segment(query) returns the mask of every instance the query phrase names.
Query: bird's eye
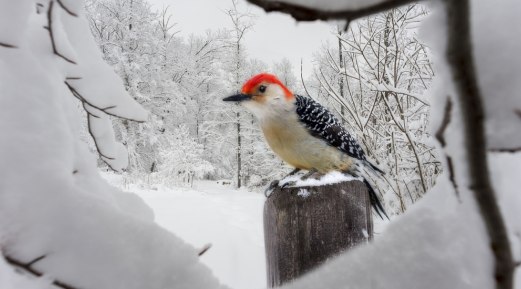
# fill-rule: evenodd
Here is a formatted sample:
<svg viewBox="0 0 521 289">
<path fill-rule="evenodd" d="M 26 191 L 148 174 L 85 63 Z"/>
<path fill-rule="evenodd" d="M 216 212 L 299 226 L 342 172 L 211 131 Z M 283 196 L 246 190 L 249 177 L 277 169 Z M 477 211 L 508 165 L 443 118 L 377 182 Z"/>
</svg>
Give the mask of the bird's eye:
<svg viewBox="0 0 521 289">
<path fill-rule="evenodd" d="M 264 93 L 266 90 L 266 86 L 265 85 L 261 85 L 259 88 L 259 92 Z"/>
</svg>

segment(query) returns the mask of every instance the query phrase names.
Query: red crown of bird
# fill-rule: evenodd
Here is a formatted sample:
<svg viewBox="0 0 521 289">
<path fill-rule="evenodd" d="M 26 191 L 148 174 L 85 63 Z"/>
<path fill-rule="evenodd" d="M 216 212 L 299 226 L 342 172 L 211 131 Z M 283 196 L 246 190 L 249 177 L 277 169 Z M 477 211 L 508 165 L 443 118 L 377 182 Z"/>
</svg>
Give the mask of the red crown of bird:
<svg viewBox="0 0 521 289">
<path fill-rule="evenodd" d="M 247 81 L 244 84 L 242 88 L 241 92 L 247 94 L 251 94 L 255 87 L 260 84 L 264 82 L 272 84 L 276 84 L 280 86 L 282 89 L 286 98 L 286 99 L 290 99 L 294 97 L 293 93 L 278 79 L 275 75 L 267 73 L 261 73 L 252 77 Z"/>
</svg>

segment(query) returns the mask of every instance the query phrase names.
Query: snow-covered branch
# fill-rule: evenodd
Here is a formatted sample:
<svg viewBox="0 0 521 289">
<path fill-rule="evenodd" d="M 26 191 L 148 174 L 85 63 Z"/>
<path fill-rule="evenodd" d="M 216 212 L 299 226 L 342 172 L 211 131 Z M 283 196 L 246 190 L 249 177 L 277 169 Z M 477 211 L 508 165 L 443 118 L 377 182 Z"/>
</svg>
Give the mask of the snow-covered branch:
<svg viewBox="0 0 521 289">
<path fill-rule="evenodd" d="M 423 95 L 413 93 L 403 89 L 400 89 L 396 88 L 384 83 L 377 83 L 373 81 L 369 80 L 369 82 L 372 86 L 371 90 L 374 91 L 385 92 L 389 92 L 389 93 L 406 95 L 411 97 L 428 106 L 430 105 Z"/>
<path fill-rule="evenodd" d="M 303 4 L 299 1 L 291 0 L 246 0 L 262 8 L 267 12 L 271 12 L 275 11 L 288 14 L 300 21 L 309 21 L 335 19 L 344 19 L 353 20 L 404 5 L 418 1 L 414 0 L 390 0 L 368 1 L 368 3 L 361 1 L 327 1 L 316 6 Z"/>
<path fill-rule="evenodd" d="M 490 240 L 490 249 L 495 258 L 494 267 L 494 277 L 497 289 L 513 289 L 513 277 L 515 268 L 506 226 L 490 177 L 490 169 L 487 161 L 484 108 L 484 98 L 478 86 L 477 75 L 473 58 L 473 50 L 471 37 L 470 4 L 468 0 L 459 1 L 445 1 L 448 27 L 447 60 L 449 64 L 456 90 L 458 103 L 462 114 L 463 130 L 465 137 L 464 147 L 465 151 L 469 181 L 469 186 L 477 203 Z"/>
</svg>

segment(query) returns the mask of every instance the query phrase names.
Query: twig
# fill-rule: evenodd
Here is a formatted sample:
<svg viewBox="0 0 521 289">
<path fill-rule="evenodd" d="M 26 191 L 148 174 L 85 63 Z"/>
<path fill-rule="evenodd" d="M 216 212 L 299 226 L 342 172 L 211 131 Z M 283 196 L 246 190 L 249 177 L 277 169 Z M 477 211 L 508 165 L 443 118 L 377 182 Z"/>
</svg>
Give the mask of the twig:
<svg viewBox="0 0 521 289">
<path fill-rule="evenodd" d="M 199 250 L 198 255 L 199 256 L 201 256 L 209 250 L 212 246 L 212 245 L 213 244 L 209 243 L 205 245 Z"/>
<path fill-rule="evenodd" d="M 470 185 L 470 189 L 473 193 L 477 203 L 490 240 L 490 248 L 494 256 L 495 262 L 494 275 L 497 289 L 513 289 L 513 283 L 514 263 L 505 223 L 498 205 L 495 193 L 490 181 L 490 175 L 487 160 L 485 129 L 485 114 L 483 104 L 483 97 L 477 84 L 470 27 L 470 13 L 469 0 L 461 0 L 457 1 L 445 0 L 448 25 L 447 57 L 458 94 L 464 127 L 466 156 Z"/>
<path fill-rule="evenodd" d="M 56 55 L 60 57 L 66 61 L 73 64 L 76 64 L 76 62 L 70 59 L 58 52 L 54 38 L 54 35 L 52 27 L 52 14 L 54 1 L 52 0 L 49 3 L 49 8 L 48 6 L 47 14 L 48 24 L 44 28 L 48 30 L 52 46 L 53 52 Z"/>
<path fill-rule="evenodd" d="M 6 255 L 4 255 L 5 260 L 11 265 L 24 270 L 29 273 L 35 276 L 40 277 L 44 275 L 45 274 L 31 267 L 35 262 L 45 258 L 45 255 L 39 257 L 28 263 L 24 263 Z M 78 287 L 75 287 L 69 284 L 55 279 L 52 284 L 58 287 L 66 289 L 78 289 Z"/>
<path fill-rule="evenodd" d="M 108 115 L 136 122 L 141 123 L 144 121 L 138 120 L 137 120 L 125 117 L 109 112 L 108 110 L 118 107 L 114 105 L 103 108 L 95 105 L 90 102 L 79 93 L 68 81 L 63 81 L 75 97 L 79 99 L 82 103 L 85 103 L 94 108 Z"/>
<path fill-rule="evenodd" d="M 62 9 L 66 11 L 67 13 L 71 15 L 71 16 L 78 17 L 78 15 L 68 8 L 63 4 L 62 0 L 56 0 Z"/>
<path fill-rule="evenodd" d="M 445 155 L 446 158 L 448 171 L 449 175 L 449 179 L 455 191 L 455 193 L 459 201 L 460 200 L 461 202 L 460 195 L 460 194 L 457 182 L 455 176 L 455 174 L 453 162 L 451 157 L 447 155 Z"/>
<path fill-rule="evenodd" d="M 0 47 L 11 48 L 18 48 L 17 46 L 1 42 L 0 43 Z"/>
<path fill-rule="evenodd" d="M 349 28 L 350 24 L 352 21 L 349 17 L 348 19 L 347 17 L 346 22 L 343 29 L 345 33 L 346 32 L 347 32 Z"/>
<path fill-rule="evenodd" d="M 36 12 L 37 14 L 41 14 L 42 12 L 42 8 L 43 10 L 44 6 L 42 3 L 37 3 L 36 8 Z"/>
<path fill-rule="evenodd" d="M 447 128 L 451 121 L 452 111 L 452 101 L 449 96 L 445 105 L 444 114 L 441 125 L 438 129 L 435 134 L 436 139 L 438 140 L 442 147 L 442 148 L 446 148 L 446 142 L 444 134 Z M 456 181 L 453 163 L 451 157 L 445 152 L 445 157 L 447 162 L 447 166 L 449 177 L 450 182 L 451 182 L 457 196 L 459 200 L 461 200 L 457 182 Z"/>
<path fill-rule="evenodd" d="M 409 96 L 417 100 L 427 106 L 430 106 L 429 102 L 424 99 L 421 95 L 419 95 L 403 90 L 398 89 L 393 87 L 389 87 L 387 84 L 383 83 L 378 83 L 376 84 L 371 81 L 368 82 L 374 87 L 369 87 L 370 90 L 375 91 L 386 92 L 394 94 L 394 95 L 399 94 Z M 384 89 L 382 89 L 382 85 Z"/>
<path fill-rule="evenodd" d="M 298 21 L 309 21 L 335 19 L 348 19 L 352 21 L 365 16 L 388 10 L 406 4 L 416 2 L 415 0 L 390 0 L 382 1 L 373 5 L 358 9 L 338 10 L 330 9 L 332 10 L 320 10 L 303 6 L 302 5 L 275 0 L 246 0 L 249 2 L 262 8 L 267 12 L 275 11 L 285 13 L 290 15 Z"/>
<path fill-rule="evenodd" d="M 91 127 L 91 122 L 90 117 L 93 117 L 100 118 L 96 116 L 87 111 L 87 109 L 86 109 L 88 116 L 88 121 L 87 123 L 88 127 L 88 131 L 89 133 L 92 137 L 97 150 L 101 157 L 109 160 L 113 160 L 115 159 L 114 157 L 110 157 L 101 152 L 100 148 L 95 137 Z"/>
<path fill-rule="evenodd" d="M 521 152 L 521 147 L 516 147 L 512 148 L 491 148 L 487 150 L 490 152 L 509 153 L 514 153 Z"/>
<path fill-rule="evenodd" d="M 444 110 L 444 114 L 442 122 L 435 134 L 436 139 L 441 143 L 442 147 L 446 147 L 446 143 L 444 135 L 446 129 L 450 123 L 451 119 L 452 107 L 452 101 L 449 96 L 447 100 Z"/>
<path fill-rule="evenodd" d="M 301 63 L 300 67 L 301 65 L 300 70 L 301 81 L 305 91 L 308 96 L 311 97 L 311 96 L 308 91 L 304 81 L 303 74 L 303 68 L 302 59 L 301 57 L 301 61 L 300 65 Z"/>
<path fill-rule="evenodd" d="M 96 150 L 100 156 L 101 159 L 108 165 L 110 169 L 117 172 L 119 170 L 117 170 L 107 161 L 110 160 L 115 160 L 115 158 L 114 157 L 110 157 L 104 154 L 100 148 L 98 144 L 97 139 L 94 134 L 91 127 L 91 117 L 97 118 L 101 118 L 100 117 L 95 115 L 91 112 L 90 112 L 86 106 L 90 105 L 86 103 L 83 103 L 84 110 L 86 111 L 87 115 L 87 121 L 88 131 L 92 138 L 96 148 Z"/>
<path fill-rule="evenodd" d="M 118 107 L 114 105 L 103 108 L 99 107 L 91 103 L 85 98 L 66 80 L 64 82 L 74 96 L 81 101 L 85 110 L 87 114 L 87 121 L 88 131 L 92 138 L 95 145 L 97 151 L 101 158 L 112 170 L 117 171 L 107 160 L 114 160 L 114 157 L 110 157 L 106 155 L 102 151 L 92 130 L 91 125 L 91 118 L 101 118 L 88 109 L 91 107 L 108 115 L 132 121 L 139 122 L 143 122 L 141 121 L 127 118 L 108 112 L 108 110 Z M 68 77 L 67 80 L 73 80 L 80 79 L 80 77 Z"/>
<path fill-rule="evenodd" d="M 30 267 L 39 261 L 45 258 L 46 256 L 47 255 L 43 255 L 34 259 L 28 263 L 27 264 L 28 267 Z"/>
</svg>

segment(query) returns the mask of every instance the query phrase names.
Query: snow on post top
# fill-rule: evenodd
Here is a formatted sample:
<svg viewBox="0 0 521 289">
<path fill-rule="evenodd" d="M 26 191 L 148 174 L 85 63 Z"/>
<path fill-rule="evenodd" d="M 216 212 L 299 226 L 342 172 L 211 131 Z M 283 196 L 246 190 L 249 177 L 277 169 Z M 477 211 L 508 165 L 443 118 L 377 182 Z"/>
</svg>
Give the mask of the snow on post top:
<svg viewBox="0 0 521 289">
<path fill-rule="evenodd" d="M 290 185 L 287 187 L 304 187 L 321 186 L 356 180 L 363 181 L 363 178 L 356 177 L 336 171 L 332 171 L 324 175 L 317 179 L 311 177 L 304 180 L 301 180 L 302 174 L 297 174 L 287 177 L 279 182 L 279 186 L 283 186 L 287 184 Z"/>
</svg>

